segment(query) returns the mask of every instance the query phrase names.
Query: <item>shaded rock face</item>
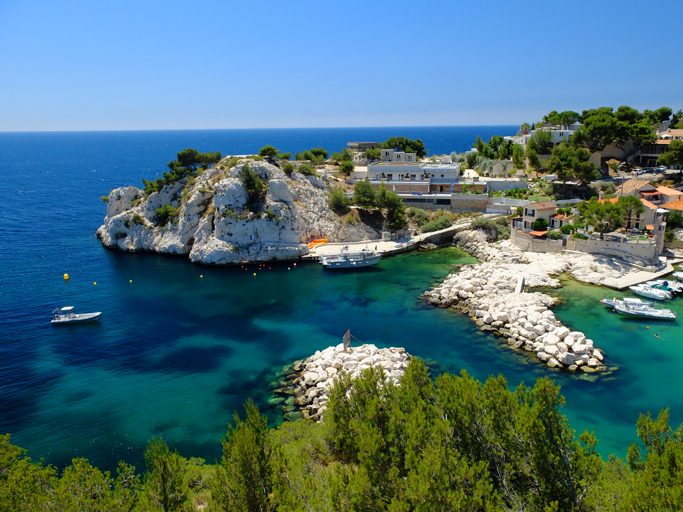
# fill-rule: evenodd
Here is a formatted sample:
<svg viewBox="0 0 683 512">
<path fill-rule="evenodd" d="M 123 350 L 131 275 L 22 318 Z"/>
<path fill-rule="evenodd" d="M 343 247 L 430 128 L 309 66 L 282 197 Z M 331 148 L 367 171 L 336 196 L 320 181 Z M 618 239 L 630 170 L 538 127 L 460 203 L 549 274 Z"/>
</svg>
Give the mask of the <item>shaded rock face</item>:
<svg viewBox="0 0 683 512">
<path fill-rule="evenodd" d="M 124 187 L 113 190 L 109 196 L 104 223 L 98 230 L 98 236 L 106 247 L 126 251 L 152 251 L 160 253 L 187 255 L 192 262 L 212 264 L 231 264 L 258 261 L 288 260 L 297 259 L 308 252 L 306 242 L 312 238 L 327 238 L 331 241 L 349 242 L 379 238 L 380 232 L 362 223 L 350 226 L 327 207 L 329 185 L 318 177 L 301 175 L 295 171 L 289 179 L 277 166 L 260 161 L 244 159 L 229 169 L 227 157 L 213 167 L 194 179 L 187 178 L 169 185 L 145 198 L 143 192 L 135 187 Z M 249 196 L 239 177 L 240 170 L 245 164 L 268 184 L 265 199 L 257 212 L 248 209 Z M 160 226 L 156 211 L 166 205 L 177 208 L 177 216 L 165 226 Z"/>
</svg>

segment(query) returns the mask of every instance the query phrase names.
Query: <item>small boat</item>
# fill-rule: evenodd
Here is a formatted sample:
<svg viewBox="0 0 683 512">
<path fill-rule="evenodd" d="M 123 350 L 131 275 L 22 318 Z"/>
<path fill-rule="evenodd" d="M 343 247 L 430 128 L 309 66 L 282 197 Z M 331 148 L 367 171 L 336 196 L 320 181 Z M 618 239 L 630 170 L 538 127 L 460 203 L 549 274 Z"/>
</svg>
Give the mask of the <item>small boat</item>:
<svg viewBox="0 0 683 512">
<path fill-rule="evenodd" d="M 320 258 L 320 263 L 326 268 L 359 268 L 378 264 L 381 257 L 380 253 L 366 249 L 352 253 L 346 245 L 339 253 L 323 255 Z"/>
<path fill-rule="evenodd" d="M 70 306 L 57 309 L 53 312 L 54 316 L 51 322 L 53 325 L 82 322 L 96 320 L 100 318 L 101 312 L 77 314 L 73 313 L 74 306 Z"/>
<path fill-rule="evenodd" d="M 612 299 L 601 299 L 600 301 L 604 306 L 614 308 L 616 304 L 628 305 L 629 306 L 650 307 L 654 307 L 654 302 L 644 302 L 637 298 L 625 298 L 622 300 L 614 298 Z"/>
<path fill-rule="evenodd" d="M 671 294 L 664 290 L 654 289 L 650 286 L 643 284 L 638 285 L 629 287 L 630 290 L 639 295 L 649 298 L 657 300 L 662 300 L 671 299 Z"/>
<path fill-rule="evenodd" d="M 653 288 L 668 291 L 677 294 L 683 292 L 683 286 L 679 283 L 671 281 L 663 280 L 652 280 L 645 283 Z"/>
<path fill-rule="evenodd" d="M 679 281 L 683 281 L 683 272 L 679 271 L 675 272 L 672 273 L 673 277 L 674 277 Z"/>
<path fill-rule="evenodd" d="M 622 303 L 618 303 L 613 307 L 617 312 L 623 315 L 653 319 L 670 320 L 675 320 L 677 317 L 676 313 L 668 309 L 657 309 L 653 307 L 643 306 L 630 306 Z"/>
</svg>

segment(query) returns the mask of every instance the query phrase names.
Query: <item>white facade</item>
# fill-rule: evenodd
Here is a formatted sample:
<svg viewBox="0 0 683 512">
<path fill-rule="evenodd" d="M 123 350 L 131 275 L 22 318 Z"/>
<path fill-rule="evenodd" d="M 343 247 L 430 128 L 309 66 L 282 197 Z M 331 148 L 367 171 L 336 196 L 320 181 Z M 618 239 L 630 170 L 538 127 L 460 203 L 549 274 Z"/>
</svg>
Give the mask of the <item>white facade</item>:
<svg viewBox="0 0 683 512">
<path fill-rule="evenodd" d="M 391 149 L 382 149 L 381 156 L 381 162 L 394 162 L 415 163 L 417 162 L 417 158 L 415 153 L 406 153 L 398 151 Z"/>
</svg>

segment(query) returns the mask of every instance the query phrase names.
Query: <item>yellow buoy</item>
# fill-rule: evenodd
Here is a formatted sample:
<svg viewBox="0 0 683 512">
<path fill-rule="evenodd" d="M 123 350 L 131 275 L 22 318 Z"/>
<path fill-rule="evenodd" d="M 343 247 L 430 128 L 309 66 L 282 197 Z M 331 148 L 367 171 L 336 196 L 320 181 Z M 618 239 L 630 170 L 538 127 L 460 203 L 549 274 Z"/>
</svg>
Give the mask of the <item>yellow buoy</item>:
<svg viewBox="0 0 683 512">
<path fill-rule="evenodd" d="M 97 284 L 97 282 L 92 283 L 96 286 Z"/>
<path fill-rule="evenodd" d="M 134 281 L 131 280 L 128 282 L 132 283 Z"/>
<path fill-rule="evenodd" d="M 203 278 L 203 275 L 200 275 L 200 278 Z"/>
<path fill-rule="evenodd" d="M 64 280 L 68 280 L 67 281 L 69 280 L 69 276 L 66 272 L 63 276 Z"/>
<path fill-rule="evenodd" d="M 256 276 L 256 273 L 252 274 L 255 276 Z"/>
</svg>

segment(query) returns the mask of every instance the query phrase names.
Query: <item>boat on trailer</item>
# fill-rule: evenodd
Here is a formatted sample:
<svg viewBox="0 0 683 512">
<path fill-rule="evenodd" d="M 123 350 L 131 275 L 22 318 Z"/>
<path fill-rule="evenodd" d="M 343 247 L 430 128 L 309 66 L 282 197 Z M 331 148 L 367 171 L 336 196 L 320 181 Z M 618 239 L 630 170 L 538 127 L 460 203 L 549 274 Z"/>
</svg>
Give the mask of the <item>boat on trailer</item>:
<svg viewBox="0 0 683 512">
<path fill-rule="evenodd" d="M 381 254 L 372 250 L 364 249 L 360 251 L 352 252 L 347 245 L 339 253 L 333 254 L 320 255 L 320 263 L 326 268 L 358 268 L 370 266 L 378 264 L 381 257 Z"/>
<path fill-rule="evenodd" d="M 77 314 L 73 313 L 74 307 L 72 306 L 57 308 L 53 313 L 54 317 L 50 322 L 54 325 L 83 322 L 95 320 L 99 319 L 102 313 L 100 312 Z"/>
</svg>

